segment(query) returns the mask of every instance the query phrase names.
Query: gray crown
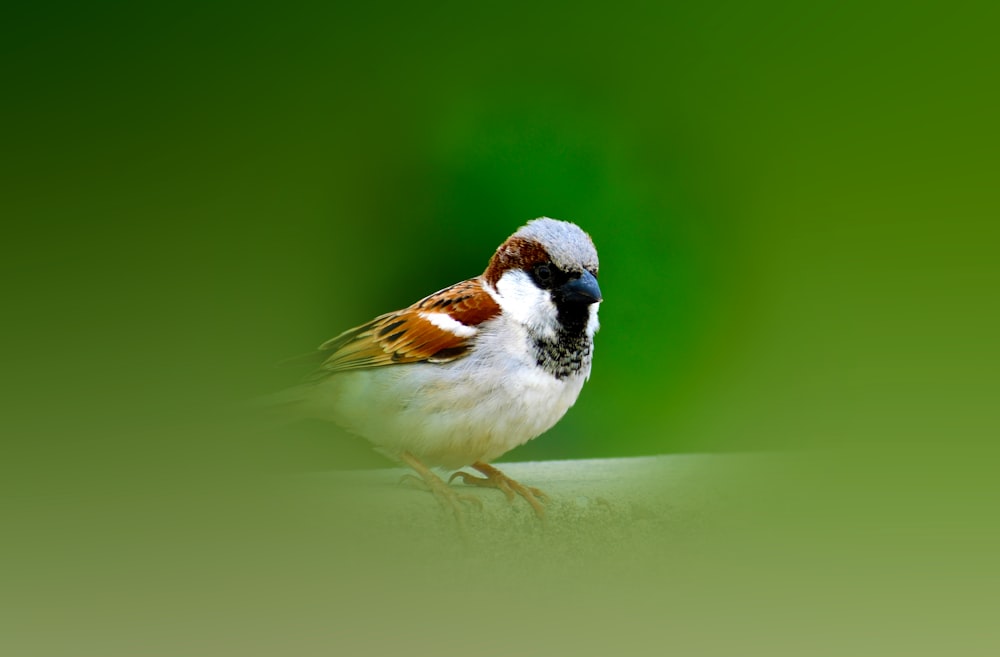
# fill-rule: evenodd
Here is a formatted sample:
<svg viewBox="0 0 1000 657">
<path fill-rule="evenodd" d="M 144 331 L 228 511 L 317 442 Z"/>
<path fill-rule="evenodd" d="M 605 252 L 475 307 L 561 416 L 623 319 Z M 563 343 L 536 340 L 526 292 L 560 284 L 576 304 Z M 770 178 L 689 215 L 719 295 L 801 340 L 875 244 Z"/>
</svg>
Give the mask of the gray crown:
<svg viewBox="0 0 1000 657">
<path fill-rule="evenodd" d="M 585 269 L 597 272 L 599 264 L 597 253 L 590 236 L 575 224 L 546 217 L 542 217 L 530 221 L 516 232 L 515 236 L 535 240 L 545 248 L 555 265 L 566 271 Z"/>
</svg>

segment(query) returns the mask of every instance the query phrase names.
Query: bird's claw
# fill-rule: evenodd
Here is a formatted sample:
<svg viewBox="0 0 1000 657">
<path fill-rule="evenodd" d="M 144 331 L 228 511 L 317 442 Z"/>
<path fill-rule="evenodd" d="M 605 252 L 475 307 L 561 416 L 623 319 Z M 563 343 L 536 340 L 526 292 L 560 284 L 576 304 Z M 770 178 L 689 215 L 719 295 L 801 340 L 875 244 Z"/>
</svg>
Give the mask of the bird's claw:
<svg viewBox="0 0 1000 657">
<path fill-rule="evenodd" d="M 497 469 L 485 463 L 477 462 L 471 466 L 486 476 L 481 477 L 462 471 L 457 471 L 449 477 L 448 484 L 457 478 L 461 478 L 464 484 L 481 487 L 495 488 L 503 492 L 509 503 L 513 503 L 516 494 L 525 499 L 532 507 L 536 515 L 540 520 L 544 520 L 545 512 L 542 502 L 549 502 L 549 496 L 539 489 L 534 487 L 524 485 L 508 477 Z"/>
</svg>

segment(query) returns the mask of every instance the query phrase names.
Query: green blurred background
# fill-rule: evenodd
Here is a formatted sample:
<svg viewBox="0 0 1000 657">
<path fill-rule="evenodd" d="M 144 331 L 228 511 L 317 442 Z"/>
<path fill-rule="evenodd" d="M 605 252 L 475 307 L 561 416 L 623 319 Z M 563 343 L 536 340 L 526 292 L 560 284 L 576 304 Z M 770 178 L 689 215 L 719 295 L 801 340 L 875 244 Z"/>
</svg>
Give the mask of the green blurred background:
<svg viewBox="0 0 1000 657">
<path fill-rule="evenodd" d="M 619 5 L 288 5 L 178 3 L 8 7 L 4 21 L 3 192 L 8 424 L 36 464 L 77 468 L 214 458 L 323 469 L 345 457 L 317 428 L 247 439 L 191 429 L 215 409 L 286 386 L 301 374 L 273 367 L 346 328 L 481 271 L 495 246 L 525 221 L 541 214 L 576 221 L 592 234 L 601 254 L 604 302 L 593 377 L 575 409 L 551 433 L 508 456 L 512 460 L 881 443 L 934 443 L 982 437 L 993 424 L 996 364 L 997 117 L 995 8 L 930 3 Z"/>
<path fill-rule="evenodd" d="M 242 402 L 294 383 L 301 372 L 274 366 L 345 329 L 482 270 L 495 246 L 524 222 L 541 214 L 577 222 L 593 236 L 601 255 L 602 318 L 592 379 L 568 417 L 547 435 L 509 454 L 507 460 L 560 459 L 647 454 L 850 448 L 878 456 L 837 474 L 870 490 L 969 490 L 984 504 L 995 477 L 980 453 L 994 454 L 997 434 L 998 308 L 998 11 L 995 3 L 876 2 L 843 3 L 311 3 L 19 3 L 2 9 L 0 136 L 3 324 L 3 487 L 27 497 L 108 487 L 127 491 L 150 478 L 206 473 L 315 470 L 385 464 L 330 427 L 303 425 L 261 431 L 239 413 Z M 978 527 L 990 513 L 967 516 Z"/>
</svg>

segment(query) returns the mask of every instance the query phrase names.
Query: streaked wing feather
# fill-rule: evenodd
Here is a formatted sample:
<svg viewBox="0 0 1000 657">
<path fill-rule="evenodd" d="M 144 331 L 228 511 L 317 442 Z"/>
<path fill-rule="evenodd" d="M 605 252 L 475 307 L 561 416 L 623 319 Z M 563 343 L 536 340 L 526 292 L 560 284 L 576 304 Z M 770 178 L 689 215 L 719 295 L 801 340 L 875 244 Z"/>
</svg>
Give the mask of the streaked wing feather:
<svg viewBox="0 0 1000 657">
<path fill-rule="evenodd" d="M 382 315 L 363 325 L 346 331 L 321 345 L 320 351 L 329 354 L 315 376 L 320 377 L 341 371 L 424 361 L 438 363 L 449 362 L 465 356 L 470 350 L 470 335 L 461 336 L 434 323 L 423 315 L 440 313 L 447 316 L 464 326 L 472 328 L 497 315 L 501 309 L 483 288 L 479 279 L 470 279 L 435 293 L 405 309 Z"/>
</svg>

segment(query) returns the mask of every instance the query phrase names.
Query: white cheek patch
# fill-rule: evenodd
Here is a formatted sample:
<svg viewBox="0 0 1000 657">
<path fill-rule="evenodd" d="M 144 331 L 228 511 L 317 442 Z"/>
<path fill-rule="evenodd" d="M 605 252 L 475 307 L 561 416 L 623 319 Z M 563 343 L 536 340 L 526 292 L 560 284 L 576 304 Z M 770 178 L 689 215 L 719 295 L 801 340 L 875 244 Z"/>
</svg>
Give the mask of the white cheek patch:
<svg viewBox="0 0 1000 657">
<path fill-rule="evenodd" d="M 466 325 L 456 320 L 449 315 L 442 313 L 436 313 L 420 312 L 419 316 L 428 321 L 436 327 L 459 337 L 466 338 L 472 337 L 477 333 L 477 329 Z"/>
<path fill-rule="evenodd" d="M 601 302 L 597 302 L 590 305 L 589 310 L 589 319 L 587 327 L 589 333 L 591 337 L 599 330 L 600 326 L 598 315 L 599 306 Z"/>
<path fill-rule="evenodd" d="M 496 289 L 499 297 L 498 302 L 505 314 L 520 323 L 529 326 L 539 333 L 548 337 L 554 337 L 558 326 L 557 310 L 548 291 L 539 289 L 527 273 L 521 270 L 507 270 L 497 282 Z"/>
</svg>

